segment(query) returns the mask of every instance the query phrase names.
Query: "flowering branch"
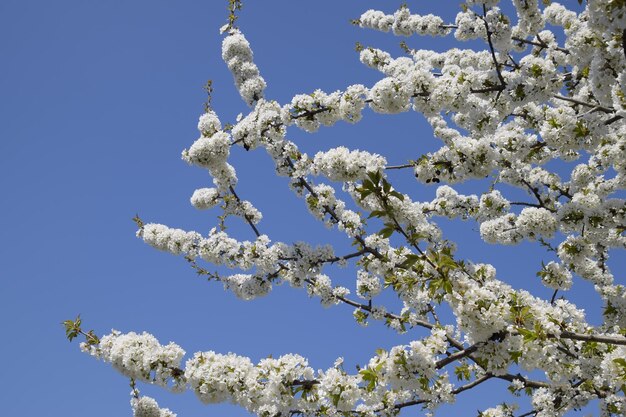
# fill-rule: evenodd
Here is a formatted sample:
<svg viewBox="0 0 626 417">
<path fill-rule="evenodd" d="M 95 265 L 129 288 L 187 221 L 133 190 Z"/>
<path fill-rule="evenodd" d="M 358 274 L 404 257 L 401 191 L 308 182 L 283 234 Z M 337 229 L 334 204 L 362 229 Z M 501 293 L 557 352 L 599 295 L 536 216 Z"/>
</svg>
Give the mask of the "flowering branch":
<svg viewBox="0 0 626 417">
<path fill-rule="evenodd" d="M 139 396 L 134 381 L 155 384 L 174 391 L 190 389 L 205 403 L 231 402 L 263 417 L 286 415 L 364 417 L 389 416 L 408 406 L 422 404 L 430 410 L 491 379 L 509 382 L 511 392 L 529 395 L 534 410 L 523 415 L 557 416 L 597 399 L 604 416 L 626 413 L 626 329 L 626 289 L 617 284 L 609 266 L 609 251 L 623 250 L 626 209 L 622 195 L 624 138 L 622 121 L 626 107 L 622 80 L 626 61 L 615 47 L 625 35 L 620 12 L 612 2 L 589 2 L 583 16 L 556 3 L 540 6 L 532 2 L 513 2 L 517 15 L 515 26 L 495 4 L 468 2 L 450 25 L 437 16 L 411 14 L 406 4 L 391 15 L 370 9 L 354 22 L 360 26 L 401 35 L 453 36 L 460 41 L 483 39 L 486 50 L 456 49 L 444 52 L 411 49 L 402 42 L 406 56 L 395 58 L 384 50 L 357 45 L 360 61 L 383 74 L 370 88 L 356 83 L 341 91 L 300 94 L 284 105 L 264 97 L 266 83 L 254 61 L 250 43 L 235 25 L 241 1 L 229 0 L 229 19 L 221 53 L 244 102 L 250 106 L 249 114 L 224 127 L 210 105 L 211 85 L 207 87 L 208 102 L 197 126 L 201 136 L 183 153 L 184 161 L 207 170 L 213 179 L 213 187 L 197 189 L 189 200 L 200 211 L 220 206 L 219 224 L 206 235 L 135 219 L 138 237 L 157 249 L 184 256 L 192 267 L 245 301 L 267 295 L 275 284 L 286 282 L 320 299 L 323 306 L 343 304 L 353 307 L 355 320 L 363 326 L 372 317 L 400 333 L 417 328 L 415 340 L 380 351 L 352 376 L 344 370 L 340 359 L 328 370 L 315 372 L 302 357 L 291 354 L 258 362 L 230 353 L 198 352 L 182 366 L 183 350 L 176 344 L 162 345 L 152 335 L 114 332 L 101 338 L 82 330 L 80 318 L 64 322 L 67 338 L 85 337 L 82 350 L 105 361 L 132 380 L 135 415 L 158 409 L 159 416 L 170 416 L 151 399 Z M 251 152 L 261 148 L 273 159 L 277 175 L 285 176 L 314 218 L 346 234 L 357 250 L 338 257 L 331 246 L 273 242 L 259 230 L 262 213 L 236 193 L 237 177 L 230 153 L 236 143 Z M 391 165 L 383 155 L 340 147 L 307 155 L 285 136 L 292 125 L 311 133 L 323 126 L 361 121 L 365 107 L 382 115 L 413 111 L 423 114 L 442 146 L 405 164 Z M 488 244 L 514 245 L 527 240 L 545 246 L 551 259 L 538 265 L 537 278 L 553 295 L 545 300 L 506 283 L 492 265 L 457 259 L 455 243 L 447 241 L 436 220 L 441 217 L 475 222 L 480 238 Z M 574 275 L 593 284 L 604 306 L 602 324 L 588 323 L 582 310 L 560 295 L 574 286 Z M 393 187 L 387 173 L 411 167 L 420 186 L 438 184 L 435 199 L 422 201 Z M 356 279 L 351 288 L 336 285 L 324 271 L 330 264 L 348 265 Z M 241 217 L 254 233 L 254 241 L 240 241 L 226 234 L 226 219 Z M 491 184 L 481 195 L 458 193 L 456 183 L 491 178 Z M 388 311 L 380 292 L 394 292 L 403 305 L 396 312 Z M 513 416 L 514 406 L 499 405 L 481 413 L 485 416 Z M 529 191 L 535 202 L 511 200 L 509 186 Z M 236 271 L 230 275 L 208 271 L 200 261 Z M 566 48 L 559 47 L 552 27 L 563 27 Z M 576 161 L 553 169 L 552 161 Z M 529 378 L 533 370 L 543 371 L 545 377 Z M 461 382 L 449 383 L 450 368 Z M 350 196 L 344 201 L 338 197 L 339 188 Z M 527 369 L 528 375 L 516 374 L 512 369 Z"/>
</svg>

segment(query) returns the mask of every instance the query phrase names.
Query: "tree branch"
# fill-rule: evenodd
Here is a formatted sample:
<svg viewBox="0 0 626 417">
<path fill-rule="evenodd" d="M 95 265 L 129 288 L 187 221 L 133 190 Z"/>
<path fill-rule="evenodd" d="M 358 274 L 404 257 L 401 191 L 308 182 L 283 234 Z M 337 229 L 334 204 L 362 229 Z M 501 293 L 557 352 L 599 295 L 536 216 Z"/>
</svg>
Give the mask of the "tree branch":
<svg viewBox="0 0 626 417">
<path fill-rule="evenodd" d="M 457 388 L 451 392 L 455 395 L 468 390 L 477 386 L 490 379 L 494 377 L 494 375 L 488 373 L 483 376 L 469 383 Z M 428 402 L 428 400 L 421 399 L 423 400 L 418 400 L 410 401 L 394 405 L 394 408 L 401 409 L 410 406 L 421 404 Z"/>
<path fill-rule="evenodd" d="M 608 344 L 613 345 L 617 345 L 626 346 L 626 337 L 620 336 L 593 335 L 576 333 L 567 331 L 563 331 L 559 336 L 549 334 L 547 337 L 550 338 L 558 338 L 574 340 L 589 342 L 596 342 Z"/>
<path fill-rule="evenodd" d="M 261 235 L 259 231 L 252 221 L 248 215 L 244 213 L 244 217 L 246 221 L 250 226 L 253 230 L 256 236 L 260 238 Z M 229 186 L 229 189 L 232 194 L 240 205 L 241 205 L 241 200 L 237 194 L 232 186 Z"/>
<path fill-rule="evenodd" d="M 387 170 L 395 170 L 407 168 L 414 168 L 415 166 L 415 164 L 405 164 L 403 165 L 388 166 L 384 168 Z"/>
<path fill-rule="evenodd" d="M 571 102 L 580 105 L 597 109 L 598 110 L 607 113 L 614 113 L 615 111 L 613 108 L 605 107 L 598 104 L 590 103 L 569 97 L 564 96 L 560 95 L 554 95 L 553 97 L 559 100 Z"/>
<path fill-rule="evenodd" d="M 499 79 L 501 88 L 500 93 L 506 87 L 506 83 L 500 69 L 500 65 L 495 54 L 495 49 L 492 42 L 492 34 L 486 19 L 487 9 L 485 4 L 483 4 L 483 20 L 487 36 L 487 39 L 491 54 L 495 67 L 498 78 Z"/>
<path fill-rule="evenodd" d="M 541 42 L 533 41 L 513 36 L 511 39 L 522 44 L 527 44 L 540 47 L 545 49 L 549 48 L 549 45 L 542 41 Z M 560 47 L 553 48 L 555 49 L 566 54 L 570 54 L 570 50 Z"/>
</svg>

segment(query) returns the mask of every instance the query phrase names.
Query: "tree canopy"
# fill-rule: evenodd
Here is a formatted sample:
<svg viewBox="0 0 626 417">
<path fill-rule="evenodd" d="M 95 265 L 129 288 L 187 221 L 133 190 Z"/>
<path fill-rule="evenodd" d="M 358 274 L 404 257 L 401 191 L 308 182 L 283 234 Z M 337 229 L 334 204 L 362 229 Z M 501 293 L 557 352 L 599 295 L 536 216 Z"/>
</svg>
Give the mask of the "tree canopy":
<svg viewBox="0 0 626 417">
<path fill-rule="evenodd" d="M 209 172 L 214 186 L 195 190 L 190 203 L 199 210 L 216 208 L 221 212 L 209 233 L 178 229 L 136 217 L 137 236 L 152 247 L 185 258 L 196 273 L 219 283 L 244 301 L 268 295 L 281 282 L 305 291 L 324 306 L 350 305 L 356 323 L 384 322 L 393 332 L 415 334 L 411 342 L 372 352 L 371 359 L 354 370 L 344 368 L 342 359 L 317 372 L 298 353 L 255 361 L 235 353 L 204 351 L 188 355 L 175 343 L 161 344 L 153 334 L 115 331 L 103 336 L 84 330 L 80 318 L 64 322 L 68 339 L 82 338 L 81 350 L 108 363 L 131 380 L 134 416 L 171 416 L 175 414 L 139 392 L 138 382 L 158 385 L 175 392 L 192 390 L 203 403 L 231 402 L 261 417 L 293 416 L 390 416 L 412 407 L 430 414 L 488 380 L 505 383 L 512 396 L 495 399 L 479 416 L 560 416 L 597 401 L 603 416 L 626 414 L 626 287 L 619 282 L 620 271 L 612 271 L 609 255 L 622 256 L 626 245 L 626 207 L 624 197 L 626 177 L 626 2 L 615 0 L 591 0 L 574 11 L 558 3 L 517 0 L 506 6 L 495 0 L 467 0 L 451 23 L 433 14 L 413 14 L 406 3 L 391 14 L 369 9 L 351 24 L 400 36 L 455 37 L 460 46 L 443 52 L 412 48 L 402 41 L 403 56 L 357 43 L 361 63 L 381 73 L 375 85 L 349 84 L 339 92 L 317 90 L 294 96 L 290 103 L 280 103 L 265 96 L 266 84 L 237 16 L 245 11 L 240 0 L 230 0 L 227 23 L 222 28 L 222 57 L 249 112 L 230 123 L 223 122 L 211 105 L 213 85 L 207 82 L 207 103 L 198 123 L 199 138 L 181 153 L 184 161 Z M 353 250 L 339 253 L 333 244 L 315 246 L 306 242 L 277 242 L 264 233 L 261 211 L 237 191 L 237 162 L 230 153 L 237 146 L 248 152 L 265 152 L 273 161 L 275 170 L 316 220 L 343 233 Z M 309 155 L 288 137 L 291 128 L 313 133 L 341 122 L 355 124 L 372 113 L 417 112 L 427 120 L 440 144 L 437 150 L 390 162 L 385 155 L 341 146 Z M 528 241 L 543 248 L 549 261 L 535 260 L 537 279 L 553 293 L 547 300 L 513 286 L 490 265 L 458 257 L 459 242 L 449 240 L 440 226 L 447 218 L 473 222 L 482 240 L 492 245 L 518 245 Z M 566 295 L 578 280 L 591 282 L 596 293 L 588 295 L 604 309 L 601 323 L 593 323 Z M 229 234 L 226 223 L 237 218 L 249 226 L 250 239 L 242 241 Z M 485 186 L 478 194 L 460 193 L 457 187 L 473 180 Z M 436 186 L 435 199 L 421 200 L 416 185 Z M 391 179 L 397 171 L 414 178 L 415 189 Z M 337 278 L 335 265 L 345 268 Z"/>
</svg>

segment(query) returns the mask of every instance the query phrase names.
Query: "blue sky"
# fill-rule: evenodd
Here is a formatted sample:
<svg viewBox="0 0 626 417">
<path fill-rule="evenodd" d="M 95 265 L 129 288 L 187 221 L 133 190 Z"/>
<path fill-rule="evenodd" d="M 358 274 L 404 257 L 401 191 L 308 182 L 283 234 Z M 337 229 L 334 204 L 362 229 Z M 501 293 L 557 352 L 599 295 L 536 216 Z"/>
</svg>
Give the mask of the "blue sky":
<svg viewBox="0 0 626 417">
<path fill-rule="evenodd" d="M 190 353 L 201 350 L 230 351 L 257 359 L 293 352 L 307 356 L 313 369 L 330 367 L 337 356 L 344 356 L 348 367 L 365 363 L 377 347 L 387 348 L 422 335 L 419 331 L 399 337 L 382 326 L 357 327 L 348 307 L 323 308 L 303 291 L 279 286 L 268 297 L 244 304 L 217 284 L 202 282 L 182 259 L 155 251 L 136 239 L 132 217 L 137 213 L 146 221 L 205 232 L 216 224 L 217 211 L 199 212 L 188 203 L 194 189 L 211 185 L 207 172 L 185 165 L 179 154 L 197 138 L 196 123 L 206 96 L 201 88 L 208 78 L 214 80 L 213 106 L 224 123 L 234 121 L 237 114 L 246 110 L 221 59 L 219 27 L 225 23 L 227 1 L 94 0 L 3 0 L 0 4 L 0 181 L 3 197 L 0 222 L 4 238 L 0 246 L 0 319 L 4 378 L 0 379 L 4 415 L 130 416 L 128 381 L 108 366 L 80 353 L 77 343 L 68 344 L 60 323 L 81 313 L 86 327 L 104 335 L 111 329 L 152 332 L 163 343 L 174 340 Z M 329 92 L 356 83 L 372 85 L 380 75 L 360 65 L 354 42 L 386 48 L 398 56 L 400 38 L 359 29 L 348 23 L 370 7 L 391 11 L 402 2 L 353 0 L 301 2 L 283 0 L 247 1 L 238 23 L 255 50 L 255 60 L 268 84 L 266 96 L 286 104 L 294 95 L 319 88 Z M 285 178 L 275 178 L 269 156 L 236 150 L 231 158 L 241 180 L 236 191 L 263 211 L 264 219 L 258 227 L 274 241 L 336 243 L 340 254 L 350 246 L 341 232 L 327 230 L 309 216 L 302 202 L 289 192 Z M 404 163 L 438 146 L 421 116 L 414 113 L 383 116 L 367 111 L 363 122 L 355 126 L 341 124 L 313 135 L 291 129 L 288 136 L 309 154 L 341 145 L 383 153 L 391 163 Z M 530 244 L 503 248 L 481 244 L 474 224 L 445 225 L 446 234 L 459 242 L 459 254 L 476 261 L 492 261 L 513 286 L 531 288 L 537 295 L 549 297 L 549 291 L 538 286 L 535 273 L 545 252 Z M 177 396 L 142 386 L 142 391 L 183 416 L 247 414 L 230 406 L 201 406 L 190 393 Z M 392 177 L 416 198 L 431 199 L 436 189 L 417 185 L 408 170 Z M 452 2 L 441 2 L 428 10 L 426 2 L 409 2 L 413 11 L 432 11 L 451 21 L 458 10 Z M 450 39 L 412 38 L 407 41 L 411 47 L 444 50 L 453 44 Z M 487 405 L 469 393 L 459 401 L 461 409 L 472 411 Z M 253 239 L 250 230 L 235 219 L 228 230 L 239 239 Z M 591 287 L 577 279 L 572 298 L 584 304 Z M 507 392 L 504 384 L 486 385 L 479 397 Z M 335 281 L 351 286 L 355 278 L 349 269 L 340 271 Z M 589 314 L 598 318 L 598 305 Z"/>
</svg>

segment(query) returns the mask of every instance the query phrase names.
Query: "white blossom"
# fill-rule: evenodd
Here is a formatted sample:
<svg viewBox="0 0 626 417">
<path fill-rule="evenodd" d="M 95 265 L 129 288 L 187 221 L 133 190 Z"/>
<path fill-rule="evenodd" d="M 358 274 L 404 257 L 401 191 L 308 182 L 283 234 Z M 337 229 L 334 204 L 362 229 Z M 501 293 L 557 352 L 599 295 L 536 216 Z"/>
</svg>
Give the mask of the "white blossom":
<svg viewBox="0 0 626 417">
<path fill-rule="evenodd" d="M 382 286 L 380 278 L 360 269 L 357 273 L 357 294 L 362 298 L 366 299 L 370 299 L 374 297 L 379 294 L 382 290 Z"/>
<path fill-rule="evenodd" d="M 222 279 L 224 283 L 225 288 L 233 291 L 236 296 L 244 300 L 250 300 L 267 294 L 271 289 L 271 284 L 265 280 L 262 276 L 257 276 L 246 274 L 236 274 Z"/>
<path fill-rule="evenodd" d="M 544 267 L 538 274 L 541 278 L 542 282 L 547 286 L 554 289 L 560 289 L 567 290 L 571 288 L 572 282 L 572 276 L 569 270 L 565 269 L 562 264 L 551 261 L 547 264 Z"/>
<path fill-rule="evenodd" d="M 172 389 L 179 390 L 183 388 L 184 380 L 174 370 L 180 368 L 180 363 L 186 351 L 171 341 L 168 345 L 161 345 L 155 337 L 145 332 L 141 334 L 133 332 L 123 334 L 113 329 L 112 333 L 101 338 L 100 342 L 97 346 L 83 345 L 83 349 L 91 355 L 111 364 L 117 370 L 128 377 L 143 381 L 148 381 L 166 387 L 171 380 L 173 384 Z"/>
<path fill-rule="evenodd" d="M 221 123 L 217 115 L 214 111 L 209 110 L 209 111 L 200 116 L 198 124 L 198 130 L 206 137 L 210 137 L 214 134 L 222 129 Z"/>
<path fill-rule="evenodd" d="M 243 100 L 249 105 L 263 98 L 263 92 L 266 86 L 265 80 L 261 77 L 257 66 L 252 62 L 253 54 L 249 43 L 243 34 L 237 30 L 231 30 L 222 43 L 222 58 L 226 63 L 229 69 L 232 73 L 237 87 Z"/>
<path fill-rule="evenodd" d="M 375 111 L 381 113 L 399 113 L 409 110 L 410 106 L 410 100 L 412 92 L 408 89 L 406 85 L 398 80 L 388 77 L 375 84 L 370 91 L 369 95 L 371 100 L 370 107 Z"/>
<path fill-rule="evenodd" d="M 312 173 L 317 175 L 322 174 L 334 181 L 353 181 L 365 179 L 368 172 L 379 172 L 386 164 L 386 160 L 382 156 L 358 150 L 352 151 L 344 147 L 338 147 L 326 152 L 318 152 L 315 156 L 313 162 Z"/>
<path fill-rule="evenodd" d="M 198 209 L 207 209 L 213 207 L 219 203 L 219 193 L 217 189 L 213 188 L 202 188 L 194 191 L 194 192 L 190 200 L 192 205 Z"/>
<path fill-rule="evenodd" d="M 547 209 L 543 208 L 527 207 L 522 210 L 515 222 L 516 232 L 520 233 L 523 237 L 527 237 L 533 239 L 539 236 L 543 236 L 549 238 L 553 236 L 557 228 L 557 222 L 554 216 Z"/>
<path fill-rule="evenodd" d="M 145 396 L 139 398 L 135 398 L 131 399 L 131 406 L 133 410 L 133 417 L 176 417 L 176 414 L 166 408 L 160 408 L 157 402 L 153 398 Z"/>
</svg>

